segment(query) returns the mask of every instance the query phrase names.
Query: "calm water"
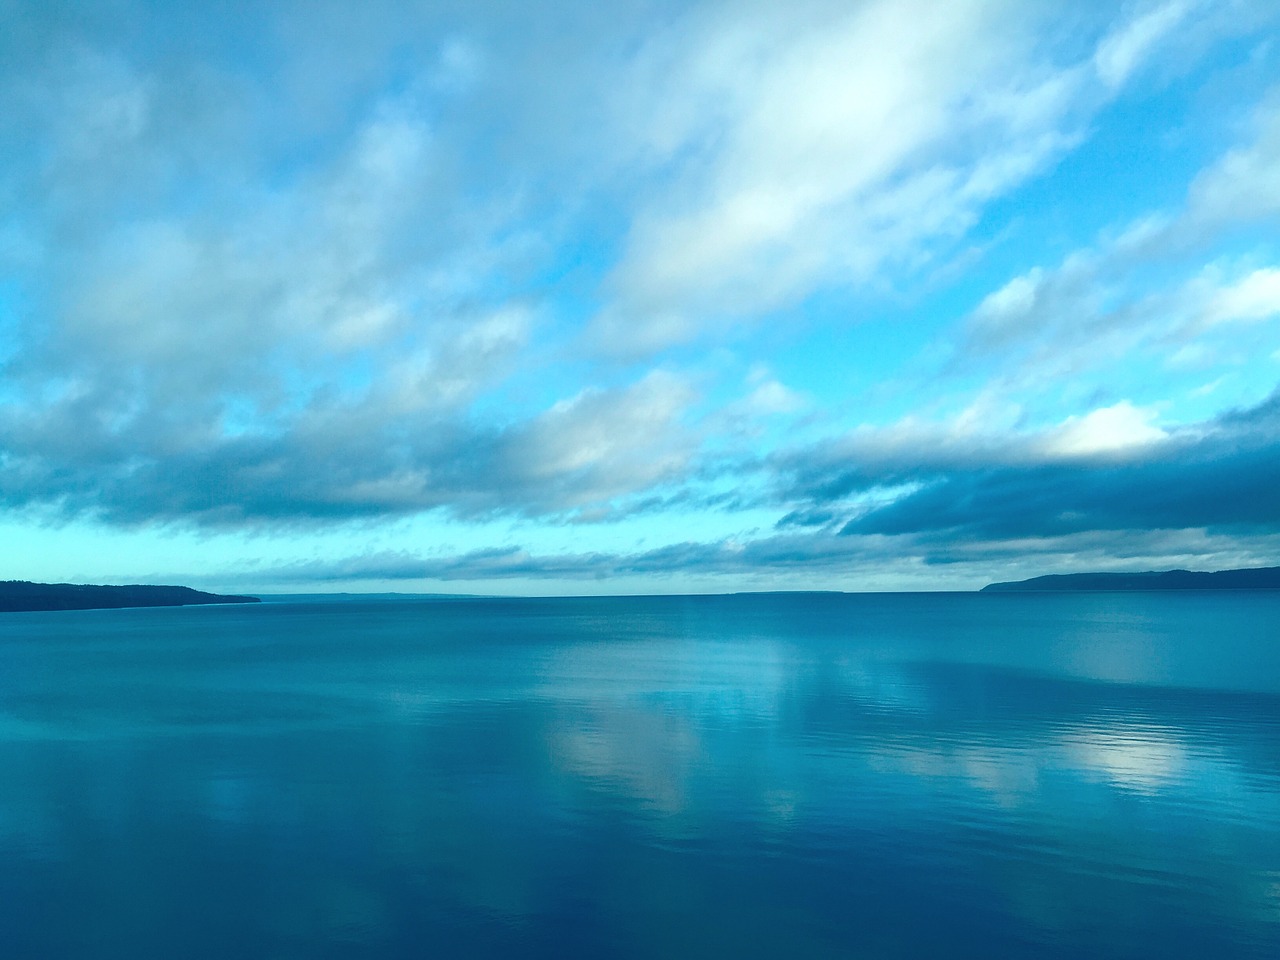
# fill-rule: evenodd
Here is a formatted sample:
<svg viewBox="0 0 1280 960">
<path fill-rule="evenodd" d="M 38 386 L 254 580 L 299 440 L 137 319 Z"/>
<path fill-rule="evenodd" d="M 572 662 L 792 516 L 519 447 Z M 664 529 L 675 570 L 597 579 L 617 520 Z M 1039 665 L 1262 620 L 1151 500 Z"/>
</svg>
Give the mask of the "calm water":
<svg viewBox="0 0 1280 960">
<path fill-rule="evenodd" d="M 0 954 L 3 958 L 664 957 L 1268 958 L 1280 957 L 1280 593 L 1166 595 L 802 595 L 656 599 L 278 603 L 248 606 L 0 616 Z"/>
</svg>

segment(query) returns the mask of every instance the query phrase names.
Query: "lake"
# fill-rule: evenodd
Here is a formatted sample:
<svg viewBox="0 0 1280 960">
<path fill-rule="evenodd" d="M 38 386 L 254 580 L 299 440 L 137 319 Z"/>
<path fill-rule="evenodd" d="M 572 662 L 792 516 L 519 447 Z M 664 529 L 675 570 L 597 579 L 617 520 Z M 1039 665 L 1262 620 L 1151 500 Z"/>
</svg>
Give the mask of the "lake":
<svg viewBox="0 0 1280 960">
<path fill-rule="evenodd" d="M 802 594 L 606 599 L 298 601 L 239 606 L 0 615 L 0 957 L 18 958 L 681 957 L 1267 958 L 1280 957 L 1280 591 L 1150 594 Z"/>
</svg>

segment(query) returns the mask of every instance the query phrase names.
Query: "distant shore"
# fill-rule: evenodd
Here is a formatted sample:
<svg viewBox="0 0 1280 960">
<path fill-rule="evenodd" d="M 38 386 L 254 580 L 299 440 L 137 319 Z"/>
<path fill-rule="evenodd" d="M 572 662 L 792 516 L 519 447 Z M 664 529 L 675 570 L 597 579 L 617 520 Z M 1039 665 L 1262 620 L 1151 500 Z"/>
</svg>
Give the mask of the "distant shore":
<svg viewBox="0 0 1280 960">
<path fill-rule="evenodd" d="M 1083 573 L 1040 576 L 1020 581 L 990 583 L 979 592 L 1072 592 L 1095 591 L 1131 591 L 1280 589 L 1280 567 L 1266 567 L 1204 572 L 1180 570 L 1127 573 Z"/>
<path fill-rule="evenodd" d="M 184 606 L 191 605 L 256 603 L 261 601 L 257 597 L 213 594 L 183 586 L 134 584 L 117 586 L 72 584 L 66 583 L 51 584 L 22 581 L 0 581 L 0 612 L 18 612 Z"/>
</svg>

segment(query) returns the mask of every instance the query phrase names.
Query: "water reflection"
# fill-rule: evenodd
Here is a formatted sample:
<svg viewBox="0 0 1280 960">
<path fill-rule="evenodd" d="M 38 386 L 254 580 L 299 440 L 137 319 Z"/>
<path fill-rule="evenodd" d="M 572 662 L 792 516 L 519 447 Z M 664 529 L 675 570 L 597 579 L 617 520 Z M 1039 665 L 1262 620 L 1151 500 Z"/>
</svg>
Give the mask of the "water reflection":
<svg viewBox="0 0 1280 960">
<path fill-rule="evenodd" d="M 572 601 L 124 612 L 6 620 L 0 631 L 0 935 L 7 957 L 334 956 L 807 956 L 1274 957 L 1280 922 L 1280 697 L 1256 668 L 1273 653 L 1280 598 L 1225 608 L 1165 607 L 1128 597 L 1047 603 L 975 606 L 972 598 L 782 598 L 652 601 Z M 1234 672 L 1217 663 L 1223 644 L 1203 623 L 1233 621 Z"/>
</svg>

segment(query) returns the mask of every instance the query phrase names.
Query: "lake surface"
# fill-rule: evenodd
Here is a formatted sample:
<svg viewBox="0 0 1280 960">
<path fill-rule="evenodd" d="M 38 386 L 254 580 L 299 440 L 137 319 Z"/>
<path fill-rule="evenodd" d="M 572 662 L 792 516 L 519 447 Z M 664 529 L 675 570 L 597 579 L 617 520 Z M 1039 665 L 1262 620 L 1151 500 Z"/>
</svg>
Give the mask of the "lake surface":
<svg viewBox="0 0 1280 960">
<path fill-rule="evenodd" d="M 1280 957 L 1280 592 L 1062 595 L 767 595 L 697 598 L 383 601 L 0 615 L 0 955 L 4 958 L 688 957 L 1267 958 Z"/>
</svg>

